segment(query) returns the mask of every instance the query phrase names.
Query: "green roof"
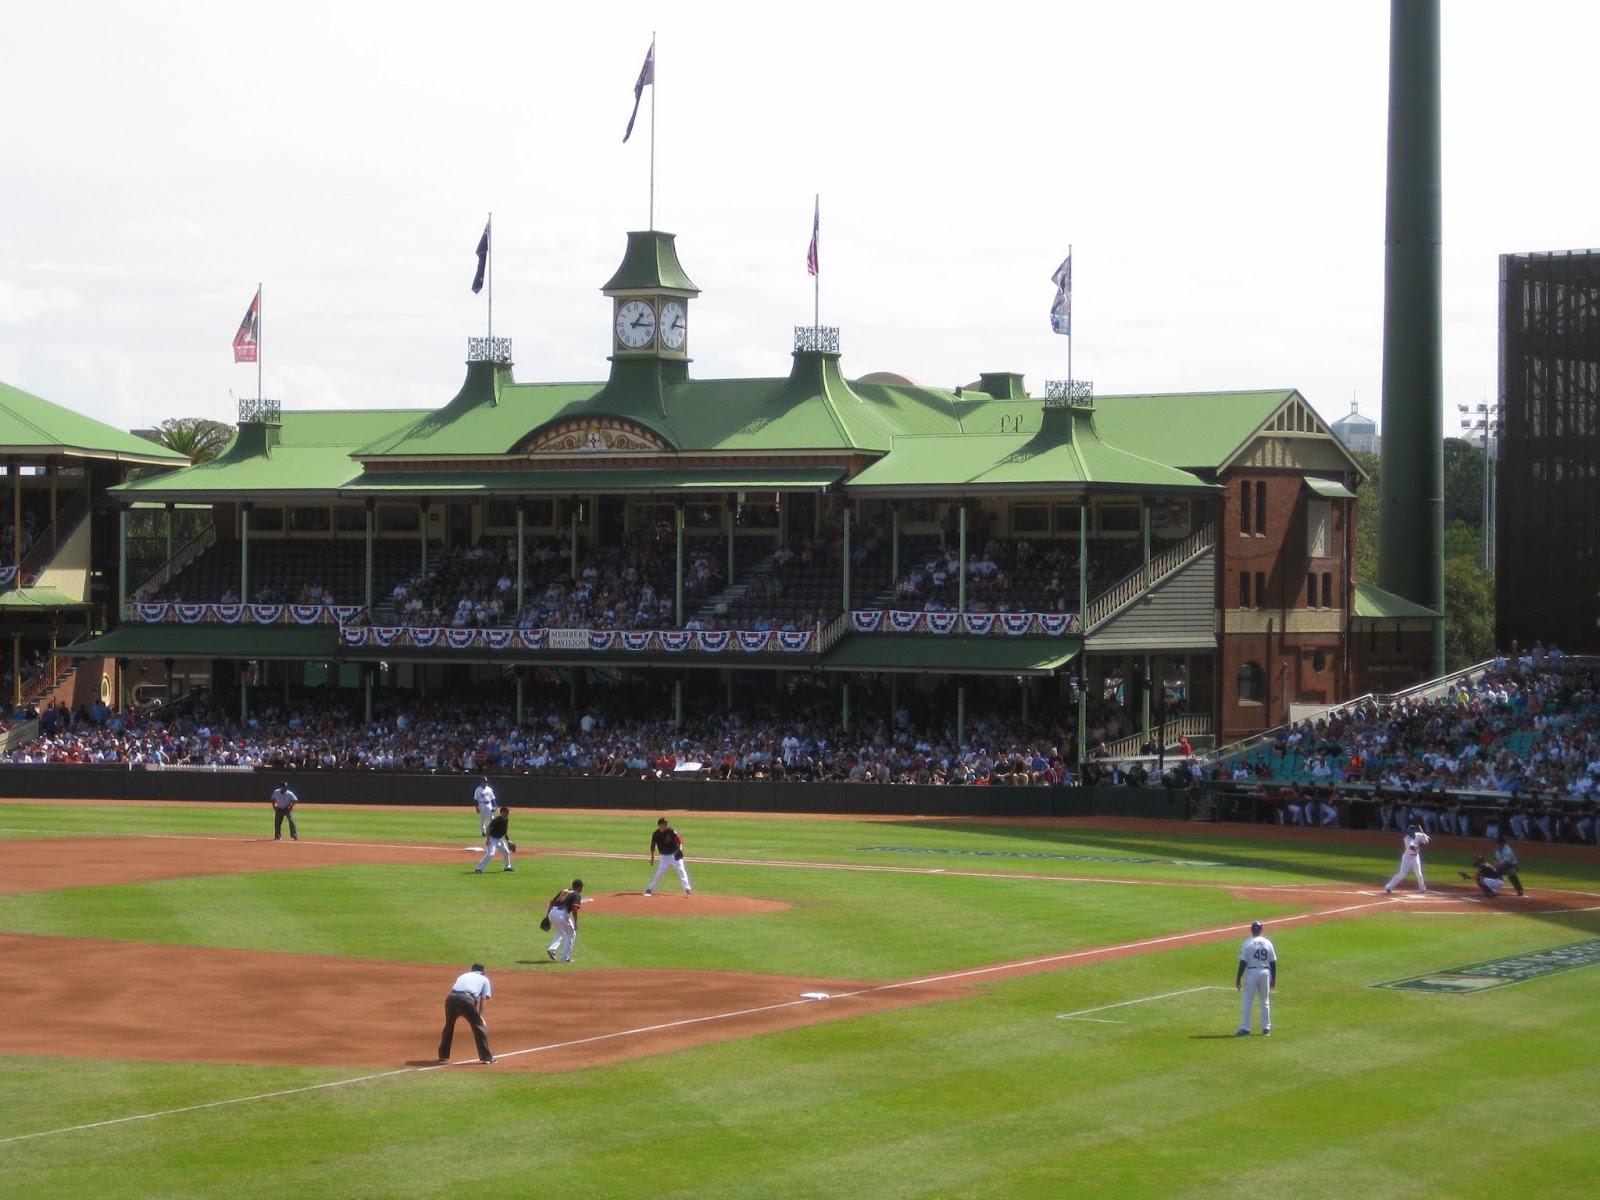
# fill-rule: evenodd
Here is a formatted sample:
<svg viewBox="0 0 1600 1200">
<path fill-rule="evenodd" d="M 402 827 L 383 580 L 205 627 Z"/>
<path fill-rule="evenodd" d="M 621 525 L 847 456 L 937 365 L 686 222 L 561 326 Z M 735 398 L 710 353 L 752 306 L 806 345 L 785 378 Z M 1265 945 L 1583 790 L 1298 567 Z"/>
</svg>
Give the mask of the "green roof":
<svg viewBox="0 0 1600 1200">
<path fill-rule="evenodd" d="M 836 352 L 798 352 L 791 375 L 785 378 L 688 380 L 681 365 L 644 360 L 618 362 L 607 382 L 520 384 L 511 379 L 509 368 L 473 363 L 458 395 L 448 404 L 358 449 L 362 460 L 489 456 L 513 454 L 540 430 L 555 423 L 579 419 L 611 418 L 639 425 L 677 451 L 734 454 L 829 452 L 844 454 L 887 452 L 896 433 L 958 432 L 963 415 L 994 403 L 987 395 L 960 402 L 950 393 L 934 389 L 852 384 L 841 375 Z"/>
<path fill-rule="evenodd" d="M 6 384 L 0 382 L 0 455 L 26 458 L 37 455 L 62 454 L 156 466 L 187 464 L 187 458 L 134 434 L 116 428 Z"/>
<path fill-rule="evenodd" d="M 679 490 L 746 491 L 781 490 L 820 490 L 837 481 L 844 471 L 838 467 L 765 468 L 748 465 L 732 465 L 728 467 L 662 468 L 531 469 L 527 470 L 434 472 L 368 471 L 341 488 L 341 495 L 386 494 L 433 496 L 456 494 L 507 496 L 547 494 L 564 495 L 616 492 L 670 493 Z"/>
<path fill-rule="evenodd" d="M 698 295 L 700 291 L 687 276 L 680 263 L 675 246 L 675 234 L 651 230 L 630 232 L 624 258 L 614 275 L 601 289 L 606 292 L 645 291 L 661 291 Z"/>
<path fill-rule="evenodd" d="M 16 588 L 0 592 L 0 607 L 21 610 L 45 610 L 70 607 L 74 608 L 87 607 L 87 601 L 76 600 L 53 586 Z"/>
<path fill-rule="evenodd" d="M 1356 499 L 1356 494 L 1341 482 L 1308 476 L 1305 480 L 1306 487 L 1315 494 L 1322 497 L 1332 499 Z"/>
<path fill-rule="evenodd" d="M 280 424 L 242 423 L 234 440 L 219 458 L 178 471 L 127 483 L 109 490 L 123 499 L 234 500 L 265 496 L 326 495 L 359 476 L 361 467 L 350 456 L 356 448 L 418 415 L 412 410 L 284 411 Z"/>
<path fill-rule="evenodd" d="M 202 625 L 129 624 L 96 638 L 61 647 L 55 653 L 65 657 L 144 657 L 333 660 L 340 656 L 338 633 L 334 626 L 272 628 L 255 625 L 206 624 Z"/>
<path fill-rule="evenodd" d="M 1095 397 L 1095 423 L 1102 438 L 1119 445 L 1135 446 L 1147 457 L 1179 467 L 1213 471 L 1221 468 L 1296 393 L 1292 388 L 1266 391 Z"/>
<path fill-rule="evenodd" d="M 1435 611 L 1371 584 L 1357 583 L 1355 589 L 1355 604 L 1352 616 L 1357 619 L 1440 619 L 1440 614 Z"/>
<path fill-rule="evenodd" d="M 885 495 L 938 491 L 946 495 L 1036 492 L 1043 486 L 1062 492 L 1115 490 L 1210 491 L 1215 487 L 1194 475 L 1104 442 L 1097 432 L 1096 410 L 1085 406 L 1047 406 L 1009 403 L 1000 432 L 969 432 L 940 436 L 899 437 L 893 440 L 892 452 L 857 475 L 847 486 L 851 492 L 875 491 Z"/>
<path fill-rule="evenodd" d="M 962 636 L 868 635 L 853 634 L 844 636 L 824 658 L 821 665 L 824 670 L 846 672 L 937 673 L 987 675 L 1048 675 L 1072 659 L 1082 646 L 1081 639 L 996 636 Z"/>
</svg>

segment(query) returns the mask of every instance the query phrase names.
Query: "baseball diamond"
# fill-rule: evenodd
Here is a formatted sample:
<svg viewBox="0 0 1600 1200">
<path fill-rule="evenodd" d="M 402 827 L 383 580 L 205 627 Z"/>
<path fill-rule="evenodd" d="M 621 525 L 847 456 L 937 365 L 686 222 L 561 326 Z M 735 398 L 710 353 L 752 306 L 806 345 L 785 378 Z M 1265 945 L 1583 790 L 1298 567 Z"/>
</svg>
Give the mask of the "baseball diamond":
<svg viewBox="0 0 1600 1200">
<path fill-rule="evenodd" d="M 1490 910 L 1467 884 L 1387 897 L 1374 881 L 1390 858 L 1390 834 L 1119 820 L 895 819 L 894 847 L 881 849 L 884 821 L 683 813 L 697 845 L 694 893 L 639 895 L 638 814 L 543 809 L 520 820 L 537 828 L 536 847 L 493 893 L 471 885 L 478 850 L 459 844 L 459 792 L 432 809 L 318 804 L 317 833 L 287 849 L 251 820 L 252 805 L 0 801 L 0 959 L 30 986 L 15 990 L 0 1054 L 27 1072 L 0 1072 L 0 1181 L 48 1181 L 55 1194 L 121 1197 L 144 1172 L 123 1129 L 131 1122 L 171 1149 L 198 1137 L 239 1147 L 239 1170 L 262 1170 L 251 1148 L 263 1114 L 297 1125 L 301 1141 L 337 1140 L 320 1168 L 343 1178 L 342 1151 L 381 1143 L 384 1129 L 421 1131 L 448 1077 L 491 1088 L 503 1121 L 585 1094 L 586 1128 L 552 1173 L 569 1187 L 595 1181 L 594 1154 L 630 1123 L 617 1112 L 636 1064 L 659 1064 L 772 1133 L 797 1121 L 790 1092 L 773 1081 L 753 1100 L 746 1082 L 826 1072 L 826 1100 L 891 1121 L 969 1127 L 938 1100 L 873 1099 L 880 1079 L 907 1079 L 943 1095 L 946 1070 L 979 1071 L 1006 1055 L 1013 1102 L 1070 1131 L 1086 1097 L 1115 1106 L 1102 1080 L 1193 1069 L 1218 1079 L 1195 1098 L 1213 1118 L 1235 1071 L 1265 1068 L 1216 1056 L 1238 1021 L 1221 1003 L 1215 953 L 1236 947 L 1242 920 L 1261 919 L 1290 968 L 1273 999 L 1272 1047 L 1318 1092 L 1317 1121 L 1342 1111 L 1338 1080 L 1349 1070 L 1337 1032 L 1353 1018 L 1416 1038 L 1405 1013 L 1362 998 L 1408 994 L 1367 985 L 1484 958 L 1485 945 L 1532 953 L 1569 941 L 1572 921 L 1600 929 L 1600 867 L 1582 846 L 1539 851 L 1538 885 Z M 436 1060 L 440 991 L 470 963 L 482 964 L 494 992 L 483 1013 L 494 1062 L 482 1064 L 471 1041 Z M 566 966 L 548 962 L 536 921 L 550 895 L 582 874 L 583 953 Z M 1526 981 L 1561 1024 L 1592 1003 L 1581 969 Z M 178 1073 L 158 1089 L 104 1092 L 73 1063 Z M 707 1168 L 722 1152 L 674 1117 L 672 1137 Z M 177 978 L 200 1022 L 153 1021 Z M 106 1139 L 120 1179 L 86 1162 L 73 1148 L 86 1136 Z M 991 1129 L 1009 1158 L 1037 1159 L 1036 1139 Z M 615 1194 L 644 1194 L 654 1176 L 608 1170 Z M 1429 851 L 1467 856 L 1475 841 L 1439 836 Z M 1070 1099 L 1047 1082 L 1070 1068 L 1076 1081 Z M 1461 1127 L 1445 1108 L 1430 1126 L 1446 1134 Z M 740 1170 L 767 1178 L 773 1169 L 745 1155 Z M 901 1059 L 897 1043 L 939 1051 Z M 1440 1072 L 1460 1048 L 1440 1046 Z M 1530 1091 L 1518 1102 L 1553 1113 Z M 70 1173 L 49 1165 L 66 1152 Z"/>
</svg>

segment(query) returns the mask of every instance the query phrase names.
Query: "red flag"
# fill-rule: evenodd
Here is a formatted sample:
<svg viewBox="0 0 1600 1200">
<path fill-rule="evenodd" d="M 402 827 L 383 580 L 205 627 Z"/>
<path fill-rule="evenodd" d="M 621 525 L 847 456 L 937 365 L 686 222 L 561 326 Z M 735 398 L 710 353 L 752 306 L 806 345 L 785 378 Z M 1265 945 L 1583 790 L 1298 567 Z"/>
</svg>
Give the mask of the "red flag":
<svg viewBox="0 0 1600 1200">
<path fill-rule="evenodd" d="M 233 349 L 236 363 L 257 361 L 258 341 L 261 300 L 261 290 L 258 286 L 258 290 L 249 307 L 233 340 Z"/>
<path fill-rule="evenodd" d="M 647 85 L 653 85 L 654 79 L 653 57 L 654 47 L 653 40 L 643 64 L 634 88 L 635 101 L 624 135 L 624 144 L 628 141 L 631 135 L 637 115 L 642 95 L 643 88 Z"/>
<path fill-rule="evenodd" d="M 819 272 L 819 239 L 820 217 L 820 199 L 818 198 L 814 212 L 813 232 L 807 255 L 807 267 L 809 276 L 817 276 Z"/>
</svg>

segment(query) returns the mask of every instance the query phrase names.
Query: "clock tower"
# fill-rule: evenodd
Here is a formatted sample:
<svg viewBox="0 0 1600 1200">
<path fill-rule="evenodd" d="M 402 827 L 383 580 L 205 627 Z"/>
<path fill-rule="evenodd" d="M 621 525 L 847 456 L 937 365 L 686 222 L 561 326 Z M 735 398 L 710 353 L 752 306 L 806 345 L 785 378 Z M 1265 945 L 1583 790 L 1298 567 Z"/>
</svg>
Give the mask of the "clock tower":
<svg viewBox="0 0 1600 1200">
<path fill-rule="evenodd" d="M 630 232 L 624 260 L 601 291 L 613 299 L 613 364 L 629 361 L 650 361 L 686 364 L 688 360 L 688 303 L 700 292 L 684 272 L 676 255 L 675 234 L 653 231 Z"/>
</svg>

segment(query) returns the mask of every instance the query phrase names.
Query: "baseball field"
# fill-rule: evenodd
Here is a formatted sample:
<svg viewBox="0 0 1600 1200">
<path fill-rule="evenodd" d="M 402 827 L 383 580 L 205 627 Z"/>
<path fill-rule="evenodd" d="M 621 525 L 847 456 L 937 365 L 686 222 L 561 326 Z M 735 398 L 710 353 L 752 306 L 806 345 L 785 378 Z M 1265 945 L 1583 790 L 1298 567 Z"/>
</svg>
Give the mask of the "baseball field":
<svg viewBox="0 0 1600 1200">
<path fill-rule="evenodd" d="M 271 840 L 271 810 L 262 806 L 0 802 L 0 1196 L 119 1197 L 1046 1197 L 1592 1197 L 1600 1085 L 1600 850 L 1520 845 L 1527 896 L 1488 899 L 1456 875 L 1484 846 L 1438 837 L 1424 855 L 1430 893 L 1381 890 L 1399 860 L 1395 834 L 1117 821 L 856 820 L 667 813 L 685 839 L 693 896 L 669 873 L 653 897 L 642 897 L 656 813 L 516 812 L 517 871 L 472 874 L 481 842 L 473 810 L 363 809 L 323 805 L 304 788 L 299 842 Z M 1241 1038 L 1234 964 L 1251 919 L 1261 919 L 1280 956 L 1272 1036 Z M 446 992 L 473 961 L 485 963 L 495 994 L 485 1013 L 496 1063 L 480 1066 L 464 1024 L 449 1062 L 435 1060 Z M 552 893 L 578 876 L 588 895 L 573 963 L 550 962 L 537 924 Z"/>
</svg>

